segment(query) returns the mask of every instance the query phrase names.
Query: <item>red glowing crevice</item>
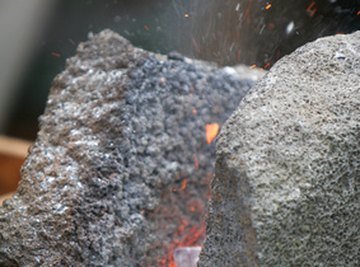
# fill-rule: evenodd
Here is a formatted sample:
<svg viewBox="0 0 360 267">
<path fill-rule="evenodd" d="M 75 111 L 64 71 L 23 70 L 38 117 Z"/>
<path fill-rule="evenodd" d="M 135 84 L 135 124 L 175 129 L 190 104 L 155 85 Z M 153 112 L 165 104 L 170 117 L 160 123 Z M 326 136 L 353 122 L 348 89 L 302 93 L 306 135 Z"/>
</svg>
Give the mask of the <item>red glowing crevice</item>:
<svg viewBox="0 0 360 267">
<path fill-rule="evenodd" d="M 176 248 L 182 247 L 201 246 L 205 237 L 205 232 L 206 230 L 205 223 L 203 220 L 199 225 L 193 226 L 189 229 L 186 230 L 186 234 L 181 240 L 177 239 L 174 239 L 172 244 L 167 247 L 167 251 L 168 251 L 167 255 L 159 259 L 158 266 L 163 267 L 176 267 L 174 256 L 174 252 Z M 183 234 L 189 223 L 188 221 L 182 220 L 178 229 L 179 236 L 183 236 Z"/>
</svg>

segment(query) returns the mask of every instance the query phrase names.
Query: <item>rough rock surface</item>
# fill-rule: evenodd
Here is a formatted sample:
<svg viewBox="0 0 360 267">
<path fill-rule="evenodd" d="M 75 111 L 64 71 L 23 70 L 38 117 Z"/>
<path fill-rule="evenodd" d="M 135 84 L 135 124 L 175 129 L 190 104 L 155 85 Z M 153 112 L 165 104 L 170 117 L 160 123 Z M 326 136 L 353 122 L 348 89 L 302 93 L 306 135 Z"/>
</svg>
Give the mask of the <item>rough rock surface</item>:
<svg viewBox="0 0 360 267">
<path fill-rule="evenodd" d="M 218 69 L 211 65 L 192 61 L 174 53 L 166 57 L 150 53 L 134 47 L 126 40 L 113 32 L 106 30 L 79 45 L 76 56 L 69 59 L 65 70 L 55 78 L 44 115 L 40 119 L 40 129 L 38 136 L 22 169 L 22 180 L 15 196 L 0 208 L 0 266 L 154 266 L 167 263 L 166 244 L 171 244 L 174 233 L 179 234 L 179 217 L 183 233 L 202 222 L 208 190 L 206 179 L 212 172 L 215 153 L 213 144 L 208 145 L 205 140 L 205 123 L 222 123 L 237 106 L 254 81 L 246 78 L 240 79 L 233 69 Z M 167 208 L 176 214 L 156 213 Z"/>
<path fill-rule="evenodd" d="M 360 266 L 360 98 L 360 31 L 350 35 L 339 35 L 321 39 L 300 48 L 290 55 L 279 61 L 271 70 L 249 93 L 242 101 L 238 109 L 225 124 L 217 145 L 216 175 L 212 182 L 212 200 L 207 228 L 207 238 L 200 259 L 200 266 L 252 266 L 331 266 Z"/>
</svg>

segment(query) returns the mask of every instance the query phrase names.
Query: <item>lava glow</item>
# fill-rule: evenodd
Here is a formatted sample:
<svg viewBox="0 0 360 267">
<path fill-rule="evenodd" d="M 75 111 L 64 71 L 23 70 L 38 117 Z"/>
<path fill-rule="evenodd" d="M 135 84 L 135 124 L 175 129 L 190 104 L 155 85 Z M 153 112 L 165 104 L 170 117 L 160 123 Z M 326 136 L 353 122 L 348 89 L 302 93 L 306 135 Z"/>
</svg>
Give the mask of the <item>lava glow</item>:
<svg viewBox="0 0 360 267">
<path fill-rule="evenodd" d="M 220 128 L 220 125 L 217 123 L 209 123 L 211 124 L 206 124 L 205 131 L 206 129 L 206 138 L 207 144 L 213 143 L 212 142 L 216 137 L 219 132 Z"/>
<path fill-rule="evenodd" d="M 174 253 L 177 248 L 186 247 L 202 247 L 206 233 L 205 220 L 206 202 L 209 198 L 210 194 L 209 186 L 213 173 L 208 172 L 202 180 L 201 184 L 190 177 L 179 179 L 176 181 L 181 181 L 180 184 L 176 183 L 176 189 L 174 192 L 174 185 L 168 188 L 163 196 L 162 205 L 159 206 L 154 213 L 157 219 L 157 226 L 165 231 L 170 239 L 164 238 L 154 245 L 159 248 L 161 247 L 164 253 L 156 258 L 156 264 L 148 264 L 144 266 L 172 267 L 176 267 Z"/>
<path fill-rule="evenodd" d="M 176 266 L 173 255 L 176 248 L 183 247 L 199 246 L 199 241 L 204 239 L 205 231 L 205 222 L 203 222 L 199 225 L 197 225 L 192 227 L 186 231 L 186 235 L 183 239 L 179 240 L 178 239 L 174 240 L 172 244 L 168 247 L 168 251 L 167 256 L 164 257 L 159 260 L 159 266 L 164 267 L 176 267 Z M 188 227 L 189 223 L 188 221 L 184 219 L 180 222 L 180 226 L 178 228 L 178 235 L 182 235 Z"/>
</svg>

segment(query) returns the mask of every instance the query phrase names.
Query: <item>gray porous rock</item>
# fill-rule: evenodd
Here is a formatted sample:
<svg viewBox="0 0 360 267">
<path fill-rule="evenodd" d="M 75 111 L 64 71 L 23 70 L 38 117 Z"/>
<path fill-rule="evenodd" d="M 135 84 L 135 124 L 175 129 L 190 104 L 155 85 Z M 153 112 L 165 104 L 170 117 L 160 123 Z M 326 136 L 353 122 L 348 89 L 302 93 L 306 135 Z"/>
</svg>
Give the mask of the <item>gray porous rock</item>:
<svg viewBox="0 0 360 267">
<path fill-rule="evenodd" d="M 215 177 L 212 182 L 212 197 L 207 225 L 207 238 L 200 259 L 200 266 L 252 267 L 257 266 L 280 267 L 307 266 L 339 267 L 344 266 L 360 266 L 360 83 L 360 31 L 349 35 L 340 35 L 319 39 L 300 48 L 274 65 L 268 74 L 254 86 L 241 102 L 239 107 L 225 124 L 217 144 Z"/>
<path fill-rule="evenodd" d="M 112 31 L 106 30 L 99 34 L 90 36 L 90 40 L 79 45 L 76 56 L 67 60 L 66 69 L 54 79 L 44 115 L 40 119 L 40 129 L 38 136 L 22 169 L 22 178 L 15 196 L 0 207 L 0 266 L 160 266 L 167 266 L 174 236 L 177 242 L 183 241 L 185 245 L 201 245 L 202 239 L 192 240 L 182 233 L 194 233 L 194 228 L 201 223 L 206 207 L 208 193 L 207 178 L 214 172 L 215 152 L 214 143 L 207 144 L 205 137 L 205 124 L 210 123 L 222 124 L 237 106 L 254 81 L 250 76 L 239 76 L 234 68 L 220 69 L 210 64 L 194 61 L 173 53 L 167 57 L 151 53 L 134 47 L 126 40 Z"/>
</svg>

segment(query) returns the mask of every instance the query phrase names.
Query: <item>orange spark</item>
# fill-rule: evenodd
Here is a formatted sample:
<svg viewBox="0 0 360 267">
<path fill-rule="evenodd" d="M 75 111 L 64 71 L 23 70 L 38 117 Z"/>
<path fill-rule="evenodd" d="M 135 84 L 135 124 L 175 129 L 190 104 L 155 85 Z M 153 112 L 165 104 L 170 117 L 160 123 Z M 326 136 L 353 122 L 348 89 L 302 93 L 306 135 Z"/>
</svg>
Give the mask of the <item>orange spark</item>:
<svg viewBox="0 0 360 267">
<path fill-rule="evenodd" d="M 313 17 L 315 14 L 317 10 L 316 4 L 313 0 L 310 5 L 307 7 L 306 11 L 310 17 Z"/>
<path fill-rule="evenodd" d="M 269 10 L 272 6 L 272 5 L 273 4 L 269 3 L 265 6 L 265 10 Z"/>
<path fill-rule="evenodd" d="M 203 222 L 201 226 L 202 227 L 197 226 L 193 226 L 189 231 L 189 235 L 184 238 L 186 239 L 182 240 L 182 246 L 192 246 L 196 245 L 196 243 L 204 234 L 206 230 L 205 228 L 205 224 Z"/>
<path fill-rule="evenodd" d="M 253 1 L 254 0 L 250 0 L 247 6 L 246 7 L 244 12 L 243 12 L 245 20 L 248 23 L 250 23 L 251 19 L 250 13 Z"/>
<path fill-rule="evenodd" d="M 206 138 L 207 144 L 213 143 L 212 142 L 215 138 L 219 132 L 220 126 L 218 123 L 209 123 L 211 124 L 206 124 Z"/>
<path fill-rule="evenodd" d="M 60 58 L 59 57 L 62 55 L 58 52 L 53 51 L 52 53 L 51 51 L 51 55 L 54 57 Z"/>
<path fill-rule="evenodd" d="M 250 67 L 250 69 L 254 69 L 258 66 L 256 64 L 252 64 Z"/>
<path fill-rule="evenodd" d="M 189 224 L 189 221 L 185 219 L 181 219 L 180 222 L 180 224 L 177 230 L 177 231 L 179 235 L 183 234 L 184 231 Z"/>
<path fill-rule="evenodd" d="M 360 9 L 359 12 L 358 10 L 356 14 L 359 15 L 360 15 Z"/>
<path fill-rule="evenodd" d="M 187 184 L 187 180 L 185 179 L 184 179 L 181 184 L 181 189 L 183 192 L 186 188 Z"/>
</svg>

